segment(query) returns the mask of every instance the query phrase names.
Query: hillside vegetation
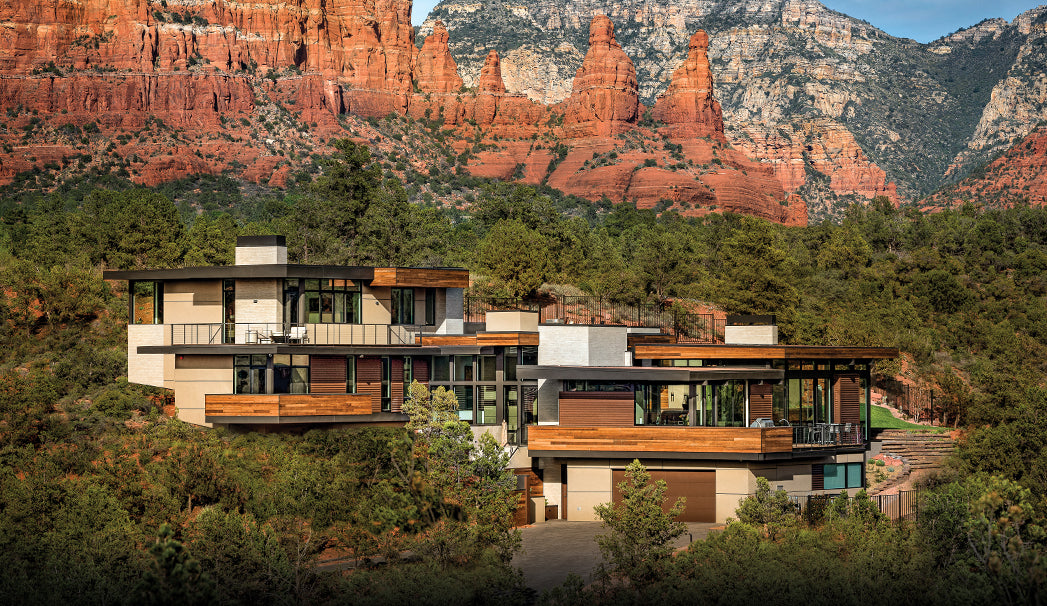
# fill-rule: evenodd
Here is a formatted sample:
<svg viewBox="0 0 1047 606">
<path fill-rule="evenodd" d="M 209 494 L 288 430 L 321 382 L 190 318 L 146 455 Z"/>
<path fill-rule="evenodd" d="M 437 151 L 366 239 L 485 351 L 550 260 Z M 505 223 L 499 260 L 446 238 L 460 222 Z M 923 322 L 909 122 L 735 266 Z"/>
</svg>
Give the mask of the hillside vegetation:
<svg viewBox="0 0 1047 606">
<path fill-rule="evenodd" d="M 776 313 L 787 343 L 898 346 L 904 357 L 875 369 L 881 378 L 900 376 L 938 391 L 938 419 L 967 429 L 951 476 L 941 477 L 918 524 L 897 526 L 839 505 L 840 527 L 809 520 L 777 528 L 753 518 L 695 546 L 649 588 L 564 588 L 558 604 L 727 596 L 736 601 L 781 599 L 784 586 L 806 597 L 823 584 L 827 567 L 841 566 L 822 594 L 829 603 L 858 603 L 887 586 L 884 596 L 928 595 L 945 603 L 978 603 L 988 599 L 1024 601 L 1044 583 L 1043 494 L 1047 493 L 1047 388 L 1043 380 L 1047 355 L 1047 211 L 1035 207 L 991 211 L 970 205 L 932 215 L 893 208 L 885 199 L 849 210 L 843 223 L 790 228 L 731 214 L 689 220 L 625 206 L 591 205 L 531 187 L 475 180 L 473 205 L 463 209 L 409 205 L 403 185 L 374 165 L 366 148 L 337 141 L 338 153 L 310 185 L 268 196 L 240 190 L 236 183 L 198 180 L 161 191 L 84 182 L 48 193 L 7 190 L 0 198 L 0 280 L 0 560 L 7 571 L 0 582 L 0 601 L 16 603 L 399 603 L 425 593 L 429 603 L 526 603 L 533 598 L 505 563 L 517 547 L 509 524 L 506 478 L 494 472 L 502 455 L 481 445 L 474 460 L 492 463 L 471 467 L 466 433 L 448 432 L 440 448 L 402 430 L 316 431 L 299 436 L 230 434 L 188 426 L 160 415 L 164 392 L 126 384 L 126 293 L 101 280 L 101 268 L 168 267 L 230 263 L 237 234 L 287 234 L 292 262 L 463 265 L 476 272 L 476 293 L 530 297 L 555 282 L 624 302 L 687 306 L 702 300 L 734 313 Z M 351 572 L 323 572 L 316 566 L 334 548 L 364 564 Z M 448 461 L 467 466 L 464 485 L 443 472 Z M 728 578 L 747 579 L 735 593 L 711 593 Z M 972 554 L 969 539 L 986 542 Z"/>
</svg>

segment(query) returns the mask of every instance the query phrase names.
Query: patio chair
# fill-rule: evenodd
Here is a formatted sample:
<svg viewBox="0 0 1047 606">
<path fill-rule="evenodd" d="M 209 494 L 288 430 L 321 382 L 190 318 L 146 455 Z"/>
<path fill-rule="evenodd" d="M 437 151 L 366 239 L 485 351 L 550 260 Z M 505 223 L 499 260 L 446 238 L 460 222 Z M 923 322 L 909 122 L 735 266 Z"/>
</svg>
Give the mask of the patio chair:
<svg viewBox="0 0 1047 606">
<path fill-rule="evenodd" d="M 306 327 L 302 326 L 295 326 L 290 328 L 288 336 L 288 343 L 308 343 L 308 335 Z"/>
</svg>

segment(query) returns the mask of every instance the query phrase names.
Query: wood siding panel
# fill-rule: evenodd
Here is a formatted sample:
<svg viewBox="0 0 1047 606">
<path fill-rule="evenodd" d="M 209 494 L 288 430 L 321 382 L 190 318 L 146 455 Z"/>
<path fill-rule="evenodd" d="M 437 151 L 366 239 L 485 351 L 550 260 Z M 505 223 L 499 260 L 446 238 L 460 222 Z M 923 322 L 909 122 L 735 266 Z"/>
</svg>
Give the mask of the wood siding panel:
<svg viewBox="0 0 1047 606">
<path fill-rule="evenodd" d="M 772 419 L 772 386 L 768 384 L 759 385 L 761 384 L 750 384 L 750 419 L 763 418 Z"/>
<path fill-rule="evenodd" d="M 824 490 L 824 468 L 823 464 L 814 464 L 812 467 L 812 490 Z"/>
<path fill-rule="evenodd" d="M 364 415 L 371 414 L 371 400 L 368 395 L 344 394 L 262 394 L 209 395 L 205 396 L 205 416 L 244 417 L 279 417 L 345 415 Z"/>
<path fill-rule="evenodd" d="M 559 415 L 560 425 L 564 427 L 633 427 L 635 423 L 634 398 L 633 393 L 599 392 L 559 392 Z"/>
<path fill-rule="evenodd" d="M 379 358 L 371 357 L 366 357 L 357 360 L 357 387 L 356 392 L 370 396 L 372 403 L 372 412 L 377 413 L 381 412 L 381 376 L 382 372 L 381 361 Z"/>
<path fill-rule="evenodd" d="M 684 522 L 716 522 L 716 494 L 715 471 L 668 471 L 650 470 L 651 481 L 665 480 L 667 488 L 665 494 L 666 498 L 662 505 L 663 511 L 667 512 L 680 496 L 686 498 L 686 509 L 677 519 Z M 622 497 L 618 485 L 625 480 L 625 470 L 612 470 L 613 501 L 620 504 Z"/>
<path fill-rule="evenodd" d="M 837 409 L 836 422 L 841 423 L 851 423 L 856 424 L 860 423 L 860 397 L 861 393 L 859 376 L 843 376 L 838 379 L 835 391 L 837 395 Z"/>
<path fill-rule="evenodd" d="M 413 358 L 413 377 L 420 383 L 428 385 L 430 381 L 429 362 L 427 359 Z"/>
<path fill-rule="evenodd" d="M 346 358 L 344 356 L 338 357 L 329 357 L 311 356 L 310 361 L 310 393 L 317 394 L 344 394 L 347 390 Z"/>
<path fill-rule="evenodd" d="M 585 452 L 631 452 L 748 453 L 790 452 L 792 448 L 792 427 L 760 428 L 675 427 L 568 427 L 562 426 L 533 426 L 528 428 L 528 447 L 530 451 Z"/>
<path fill-rule="evenodd" d="M 419 344 L 426 346 L 477 346 L 477 339 L 476 335 L 464 336 L 424 335 L 419 337 Z"/>
<path fill-rule="evenodd" d="M 537 346 L 539 343 L 539 337 L 538 333 L 478 333 L 476 336 L 476 344 L 480 346 Z"/>
<path fill-rule="evenodd" d="M 428 287 L 469 288 L 469 273 L 467 269 L 440 269 L 418 268 L 374 268 L 374 276 L 370 286 L 409 287 Z"/>
<path fill-rule="evenodd" d="M 402 411 L 402 404 L 406 387 L 403 383 L 404 362 L 402 358 L 394 358 L 390 360 L 390 395 L 391 399 L 390 408 L 391 412 L 398 413 Z"/>
</svg>

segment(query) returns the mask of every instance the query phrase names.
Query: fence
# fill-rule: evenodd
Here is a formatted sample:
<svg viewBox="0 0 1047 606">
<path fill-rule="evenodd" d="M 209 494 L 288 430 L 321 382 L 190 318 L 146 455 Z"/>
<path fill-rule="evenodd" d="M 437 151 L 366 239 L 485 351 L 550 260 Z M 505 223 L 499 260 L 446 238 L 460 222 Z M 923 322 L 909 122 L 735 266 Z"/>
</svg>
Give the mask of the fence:
<svg viewBox="0 0 1047 606">
<path fill-rule="evenodd" d="M 521 310 L 539 313 L 539 322 L 590 325 L 609 325 L 639 327 L 655 327 L 675 336 L 678 342 L 707 343 L 723 342 L 724 319 L 717 319 L 711 314 L 700 314 L 654 304 L 630 305 L 595 296 L 560 296 L 544 302 L 526 301 L 516 298 L 465 297 L 465 322 L 484 322 L 487 311 Z"/>
<path fill-rule="evenodd" d="M 919 490 L 904 490 L 894 494 L 882 494 L 868 497 L 880 512 L 892 520 L 906 519 L 917 520 L 919 515 Z M 796 508 L 798 513 L 806 520 L 814 522 L 823 519 L 827 514 L 830 503 L 838 495 L 830 494 L 810 494 L 806 495 L 791 495 L 790 499 Z"/>
<path fill-rule="evenodd" d="M 940 405 L 946 402 L 939 397 L 935 389 L 923 386 L 904 384 L 892 378 L 879 379 L 876 386 L 884 391 L 887 403 L 917 421 L 930 421 L 937 418 L 943 425 L 948 423 L 948 412 Z"/>
</svg>

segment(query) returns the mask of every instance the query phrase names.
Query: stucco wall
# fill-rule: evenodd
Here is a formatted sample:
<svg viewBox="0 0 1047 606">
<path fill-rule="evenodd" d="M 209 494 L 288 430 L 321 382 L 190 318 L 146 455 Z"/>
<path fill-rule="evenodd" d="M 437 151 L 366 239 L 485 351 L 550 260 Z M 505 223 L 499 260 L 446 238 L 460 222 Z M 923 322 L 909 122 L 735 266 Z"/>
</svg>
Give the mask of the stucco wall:
<svg viewBox="0 0 1047 606">
<path fill-rule="evenodd" d="M 221 323 L 223 319 L 222 306 L 222 280 L 212 281 L 188 281 L 166 282 L 164 290 L 164 320 L 166 324 L 188 324 Z"/>
<path fill-rule="evenodd" d="M 210 426 L 205 420 L 204 396 L 208 394 L 230 394 L 233 390 L 233 356 L 180 355 L 175 357 L 174 379 L 175 401 L 178 419 L 194 424 Z"/>
<path fill-rule="evenodd" d="M 164 354 L 140 354 L 137 349 L 141 346 L 161 346 L 165 344 L 164 340 L 167 333 L 166 325 L 150 324 L 129 324 L 128 329 L 128 382 L 159 387 L 164 387 Z"/>
</svg>

